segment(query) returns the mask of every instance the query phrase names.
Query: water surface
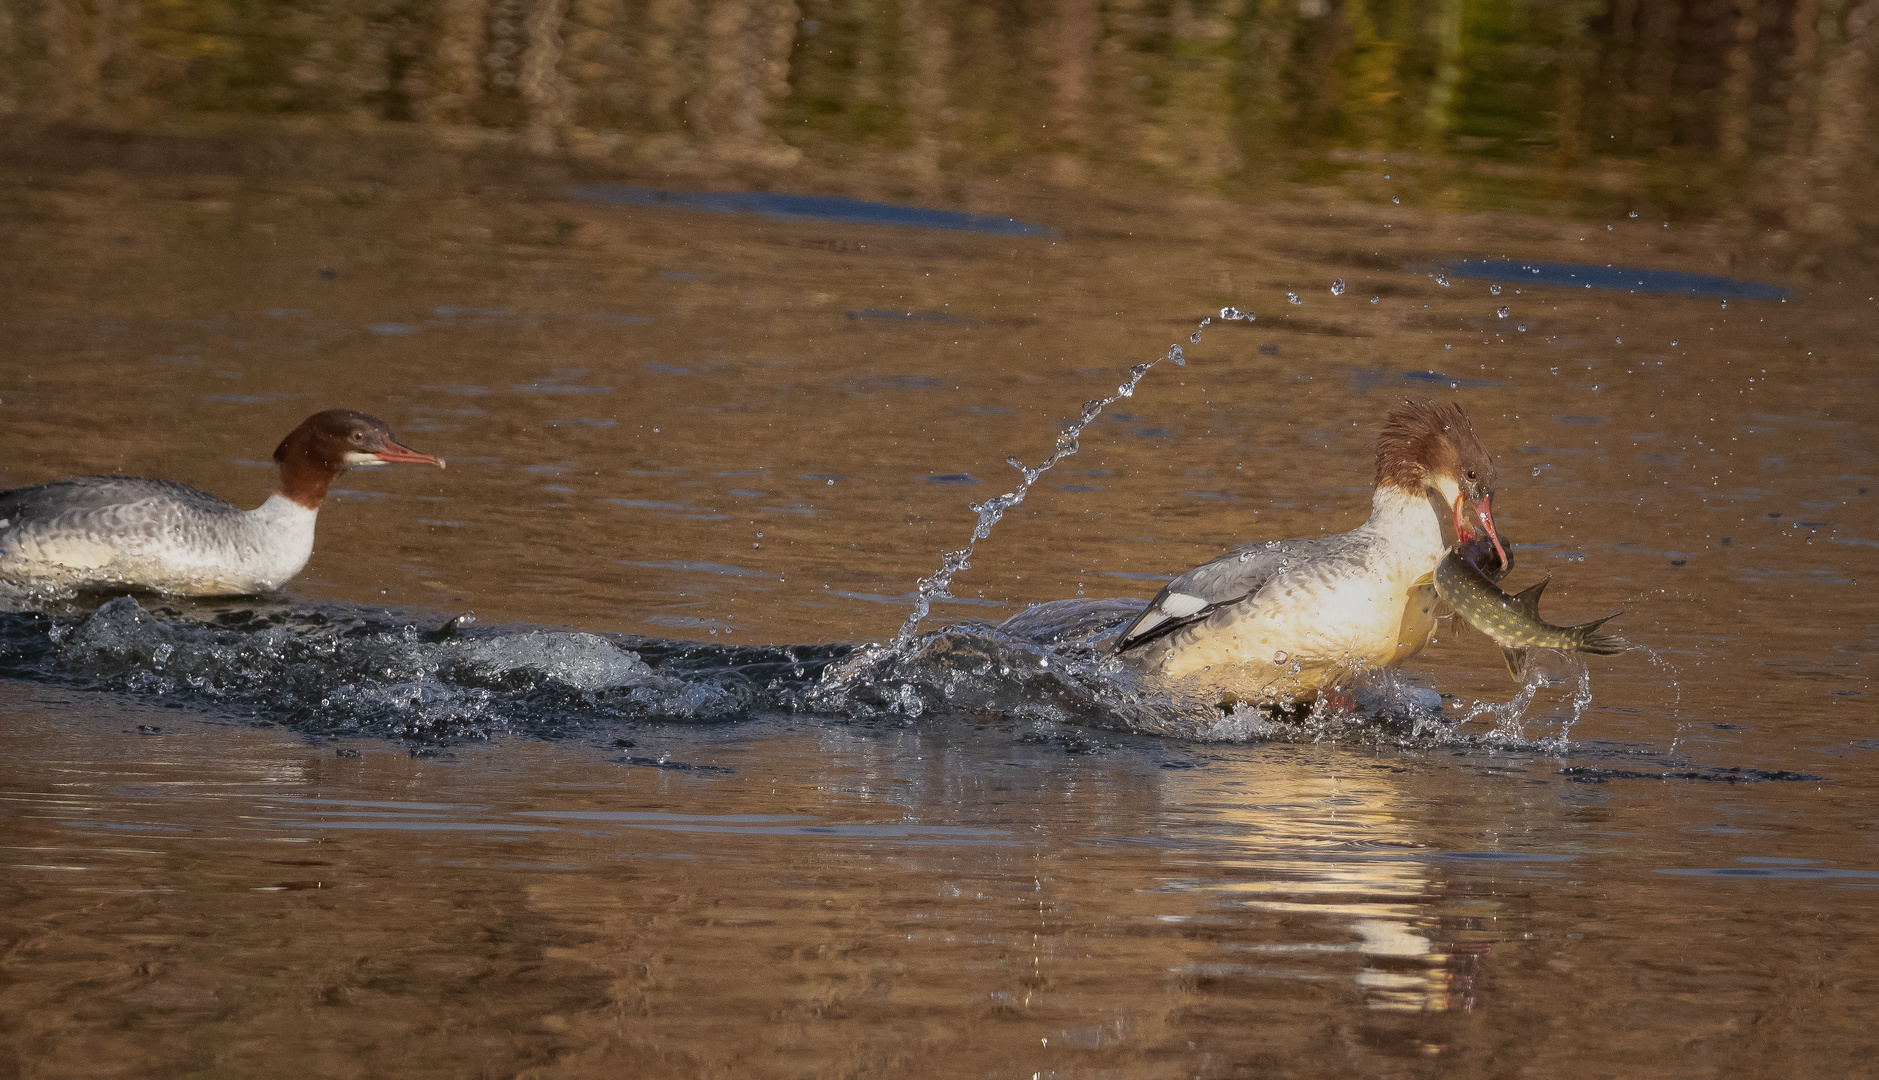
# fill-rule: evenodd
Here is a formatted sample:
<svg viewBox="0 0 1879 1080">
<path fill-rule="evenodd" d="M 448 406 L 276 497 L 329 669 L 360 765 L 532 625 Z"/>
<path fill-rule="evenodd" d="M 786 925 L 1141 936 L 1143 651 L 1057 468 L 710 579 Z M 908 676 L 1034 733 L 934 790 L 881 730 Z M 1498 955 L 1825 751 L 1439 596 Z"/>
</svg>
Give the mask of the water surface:
<svg viewBox="0 0 1879 1080">
<path fill-rule="evenodd" d="M 1014 235 L 592 202 L 574 184 L 835 194 L 799 177 L 611 171 L 573 157 L 460 154 L 407 130 L 349 141 L 286 128 L 214 134 L 15 133 L 0 170 L 1 484 L 109 471 L 177 478 L 251 506 L 271 490 L 273 445 L 306 414 L 335 405 L 371 411 L 449 470 L 352 472 L 335 485 L 308 571 L 278 597 L 215 603 L 79 599 L 1 616 L 0 1063 L 18 1075 L 1007 1075 L 1856 1074 L 1872 1057 L 1875 762 L 1874 302 L 1859 264 L 1796 260 L 1793 240 L 1741 219 L 1588 214 L 1584 205 L 1651 197 L 1645 182 L 1547 203 L 1381 198 L 1357 180 L 1305 183 L 1369 159 L 1299 148 L 1301 185 L 1249 203 L 1201 183 L 1144 194 L 980 173 L 906 191 L 866 169 L 846 189 L 886 202 L 1037 223 L 1056 232 Z M 1559 623 L 1626 610 L 1613 626 L 1647 649 L 1591 661 L 1586 706 L 1569 664 L 1524 702 L 1486 639 L 1453 626 L 1364 712 L 1286 723 L 1145 721 L 1064 657 L 987 629 L 1040 601 L 1149 598 L 1164 580 L 1238 542 L 1348 529 L 1366 513 L 1375 428 L 1403 397 L 1460 401 L 1499 462 L 1495 517 Z M 975 504 L 1010 490 L 1070 422 L 1175 343 L 1185 364 L 1162 361 L 989 533 L 903 654 L 857 652 L 896 635 L 924 578 L 972 533 Z M 1781 288 L 1786 298 L 1492 282 L 1455 268 L 1486 253 L 1515 265 L 1631 268 Z M 831 697 L 829 671 L 862 673 Z"/>
</svg>

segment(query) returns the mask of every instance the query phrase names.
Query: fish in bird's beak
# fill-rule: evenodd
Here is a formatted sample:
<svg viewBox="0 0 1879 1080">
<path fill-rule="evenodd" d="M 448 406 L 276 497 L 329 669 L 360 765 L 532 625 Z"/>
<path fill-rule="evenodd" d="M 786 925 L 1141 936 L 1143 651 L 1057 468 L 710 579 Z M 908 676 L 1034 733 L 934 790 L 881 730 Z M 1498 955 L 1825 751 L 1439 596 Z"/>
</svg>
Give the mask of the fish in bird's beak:
<svg viewBox="0 0 1879 1080">
<path fill-rule="evenodd" d="M 1478 517 L 1493 545 L 1502 566 L 1508 565 L 1508 558 L 1499 538 L 1492 520 L 1490 508 L 1491 495 L 1483 495 L 1477 502 L 1475 508 Z M 1457 509 L 1459 519 L 1459 501 Z"/>
</svg>

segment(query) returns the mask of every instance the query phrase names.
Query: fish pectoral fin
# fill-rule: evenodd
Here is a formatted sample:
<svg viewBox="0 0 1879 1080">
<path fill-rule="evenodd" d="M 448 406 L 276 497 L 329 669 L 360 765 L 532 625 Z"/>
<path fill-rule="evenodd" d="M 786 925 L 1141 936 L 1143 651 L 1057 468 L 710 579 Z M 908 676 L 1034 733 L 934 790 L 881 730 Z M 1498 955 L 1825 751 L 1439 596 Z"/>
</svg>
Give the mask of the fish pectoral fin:
<svg viewBox="0 0 1879 1080">
<path fill-rule="evenodd" d="M 1516 682 L 1523 681 L 1525 668 L 1527 662 L 1528 650 L 1503 647 L 1501 651 L 1507 668 L 1510 674 Z"/>
<path fill-rule="evenodd" d="M 1550 581 L 1550 576 L 1543 579 L 1512 597 L 1513 601 L 1537 621 L 1542 621 L 1539 616 L 1539 600 L 1544 589 Z"/>
</svg>

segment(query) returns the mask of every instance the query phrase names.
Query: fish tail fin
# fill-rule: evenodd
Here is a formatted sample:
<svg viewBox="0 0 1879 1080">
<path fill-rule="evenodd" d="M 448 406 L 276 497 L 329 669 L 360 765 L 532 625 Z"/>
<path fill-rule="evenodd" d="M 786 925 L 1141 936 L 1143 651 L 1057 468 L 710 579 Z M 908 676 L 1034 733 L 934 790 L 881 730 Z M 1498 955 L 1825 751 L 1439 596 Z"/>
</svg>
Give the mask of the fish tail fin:
<svg viewBox="0 0 1879 1080">
<path fill-rule="evenodd" d="M 1513 679 L 1518 682 L 1523 680 L 1528 656 L 1528 650 L 1523 648 L 1514 648 L 1502 647 L 1501 651 L 1508 670 Z"/>
<path fill-rule="evenodd" d="M 1568 632 L 1574 640 L 1575 651 L 1599 655 L 1614 655 L 1631 647 L 1624 639 L 1615 635 L 1594 633 L 1599 626 L 1625 613 L 1621 611 L 1602 618 L 1568 628 Z"/>
</svg>

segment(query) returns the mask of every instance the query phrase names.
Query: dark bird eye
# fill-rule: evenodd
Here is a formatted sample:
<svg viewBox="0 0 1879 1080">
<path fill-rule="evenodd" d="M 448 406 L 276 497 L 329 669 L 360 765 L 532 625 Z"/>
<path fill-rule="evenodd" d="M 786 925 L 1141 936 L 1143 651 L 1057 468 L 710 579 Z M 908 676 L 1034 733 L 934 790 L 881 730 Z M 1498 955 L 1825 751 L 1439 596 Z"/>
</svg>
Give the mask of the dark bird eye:
<svg viewBox="0 0 1879 1080">
<path fill-rule="evenodd" d="M 365 433 L 355 430 L 350 433 L 350 440 L 355 443 L 359 443 L 363 441 Z M 1472 474 L 1469 475 L 1472 479 Z"/>
<path fill-rule="evenodd" d="M 1467 478 L 1470 480 L 1474 480 L 1478 477 L 1474 470 L 1467 471 Z"/>
</svg>

